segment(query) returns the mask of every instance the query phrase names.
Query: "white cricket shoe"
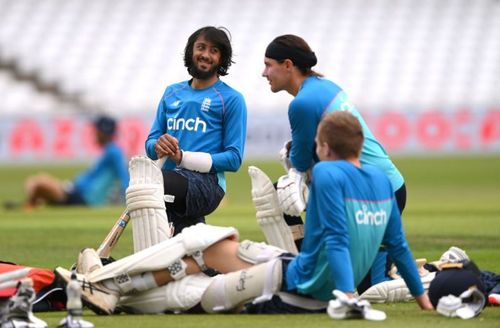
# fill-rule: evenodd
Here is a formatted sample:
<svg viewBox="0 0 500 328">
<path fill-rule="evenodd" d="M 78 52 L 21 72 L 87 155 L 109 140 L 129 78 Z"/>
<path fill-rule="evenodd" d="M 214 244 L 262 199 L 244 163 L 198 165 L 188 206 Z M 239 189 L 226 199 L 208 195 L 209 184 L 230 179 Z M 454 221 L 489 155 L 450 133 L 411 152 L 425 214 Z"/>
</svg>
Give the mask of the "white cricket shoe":
<svg viewBox="0 0 500 328">
<path fill-rule="evenodd" d="M 89 282 L 85 275 L 77 273 L 77 281 L 82 285 L 82 299 L 83 303 L 97 314 L 108 315 L 113 313 L 119 298 L 119 292 L 109 289 L 100 282 L 94 283 Z M 71 279 L 71 272 L 68 270 L 58 266 L 55 270 L 55 272 L 60 279 L 67 285 Z"/>
</svg>

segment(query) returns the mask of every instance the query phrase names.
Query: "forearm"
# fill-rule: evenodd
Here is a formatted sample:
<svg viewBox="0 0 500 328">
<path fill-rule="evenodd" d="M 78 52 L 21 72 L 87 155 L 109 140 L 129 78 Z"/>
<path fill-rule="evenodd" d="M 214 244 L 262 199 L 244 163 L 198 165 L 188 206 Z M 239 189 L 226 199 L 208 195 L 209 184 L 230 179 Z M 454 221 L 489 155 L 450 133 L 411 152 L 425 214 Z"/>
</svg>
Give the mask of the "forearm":
<svg viewBox="0 0 500 328">
<path fill-rule="evenodd" d="M 164 123 L 163 125 L 163 120 L 160 114 L 160 109 L 156 118 L 152 125 L 152 127 L 145 142 L 145 148 L 147 156 L 154 160 L 158 159 L 161 156 L 157 152 L 156 146 L 160 138 L 166 133 L 166 129 Z"/>
<path fill-rule="evenodd" d="M 422 310 L 433 310 L 434 308 L 426 292 L 423 294 L 415 297 L 415 299 L 416 301 Z"/>
<path fill-rule="evenodd" d="M 212 154 L 213 166 L 213 170 L 216 172 L 223 172 L 227 171 L 232 172 L 236 172 L 240 167 L 242 162 L 243 152 L 242 150 L 232 148 L 220 153 Z"/>
</svg>

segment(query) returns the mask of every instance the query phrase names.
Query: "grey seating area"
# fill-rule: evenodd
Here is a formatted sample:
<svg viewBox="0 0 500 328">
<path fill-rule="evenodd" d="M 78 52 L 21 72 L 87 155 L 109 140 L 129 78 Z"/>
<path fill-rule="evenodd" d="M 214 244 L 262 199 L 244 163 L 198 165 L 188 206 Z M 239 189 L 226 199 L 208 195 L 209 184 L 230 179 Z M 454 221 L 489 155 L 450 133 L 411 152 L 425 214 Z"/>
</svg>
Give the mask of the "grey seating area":
<svg viewBox="0 0 500 328">
<path fill-rule="evenodd" d="M 271 94 L 266 79 L 262 77 L 264 48 L 277 35 L 291 33 L 303 36 L 315 51 L 320 61 L 316 69 L 341 85 L 361 109 L 368 112 L 386 110 L 419 111 L 431 108 L 454 110 L 466 107 L 487 107 L 500 105 L 500 1 L 492 0 L 377 0 L 212 0 L 0 0 L 0 116 L 22 113 L 44 113 L 101 110 L 120 115 L 147 110 L 153 112 L 166 85 L 188 78 L 182 60 L 184 46 L 188 36 L 196 29 L 205 25 L 226 26 L 232 34 L 235 63 L 225 81 L 243 93 L 252 112 L 282 111 L 290 97 L 284 94 Z"/>
</svg>

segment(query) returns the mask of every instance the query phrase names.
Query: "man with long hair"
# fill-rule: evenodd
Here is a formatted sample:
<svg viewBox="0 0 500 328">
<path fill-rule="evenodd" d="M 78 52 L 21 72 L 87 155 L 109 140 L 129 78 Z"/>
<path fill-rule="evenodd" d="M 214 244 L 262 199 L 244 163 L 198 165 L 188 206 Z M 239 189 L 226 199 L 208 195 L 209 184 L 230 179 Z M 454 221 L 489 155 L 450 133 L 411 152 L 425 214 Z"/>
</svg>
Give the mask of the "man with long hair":
<svg viewBox="0 0 500 328">
<path fill-rule="evenodd" d="M 167 197 L 166 208 L 169 221 L 173 224 L 175 233 L 181 232 L 183 228 L 201 222 L 205 222 L 204 216 L 214 211 L 224 196 L 226 189 L 225 171 L 237 172 L 242 162 L 246 135 L 247 108 L 242 95 L 219 79 L 228 74 L 228 70 L 232 63 L 232 50 L 229 32 L 224 28 L 208 26 L 199 29 L 190 36 L 185 47 L 184 62 L 191 79 L 168 86 L 161 99 L 149 134 L 145 144 L 147 155 L 152 159 L 167 158 L 162 168 L 164 187 L 164 193 Z"/>
<path fill-rule="evenodd" d="M 262 76 L 268 80 L 272 92 L 286 91 L 294 97 L 288 108 L 288 115 L 291 132 L 291 141 L 286 148 L 281 151 L 283 161 L 287 163 L 288 174 L 280 178 L 277 185 L 279 198 L 284 212 L 284 219 L 293 231 L 303 231 L 296 226 L 302 226 L 303 222 L 300 215 L 306 206 L 307 174 L 319 160 L 315 152 L 315 136 L 318 125 L 322 117 L 327 113 L 335 111 L 347 111 L 354 115 L 360 122 L 363 129 L 364 141 L 360 157 L 361 165 L 369 164 L 379 167 L 389 178 L 395 193 L 399 210 L 401 214 L 406 204 L 406 189 L 403 176 L 392 162 L 383 146 L 379 143 L 356 108 L 350 101 L 346 93 L 336 84 L 312 69 L 317 63 L 317 57 L 305 40 L 298 36 L 289 34 L 276 37 L 266 48 L 264 62 L 265 67 Z M 388 271 L 387 253 L 382 249 L 378 256 L 373 268 L 362 284 L 358 287 L 361 292 L 371 285 L 389 279 L 386 275 Z M 300 235 L 295 234 L 297 248 L 300 249 Z"/>
</svg>

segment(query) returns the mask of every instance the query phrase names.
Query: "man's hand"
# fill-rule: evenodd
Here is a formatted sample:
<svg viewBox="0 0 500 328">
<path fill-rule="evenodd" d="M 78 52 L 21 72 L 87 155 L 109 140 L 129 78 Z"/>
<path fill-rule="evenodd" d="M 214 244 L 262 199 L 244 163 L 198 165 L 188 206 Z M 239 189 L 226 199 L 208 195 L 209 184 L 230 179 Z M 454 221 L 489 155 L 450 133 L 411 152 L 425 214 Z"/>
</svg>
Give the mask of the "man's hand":
<svg viewBox="0 0 500 328">
<path fill-rule="evenodd" d="M 155 145 L 155 150 L 157 154 L 158 158 L 166 156 L 170 158 L 179 164 L 182 159 L 182 153 L 179 147 L 178 140 L 174 137 L 168 134 L 163 134 L 157 141 Z"/>
<path fill-rule="evenodd" d="M 308 191 L 308 187 L 306 183 L 306 173 L 302 173 L 293 168 L 290 169 L 288 174 L 283 176 L 278 179 L 277 188 L 277 192 L 280 205 L 284 213 L 293 216 L 300 216 L 305 209 L 307 204 Z"/>
</svg>

